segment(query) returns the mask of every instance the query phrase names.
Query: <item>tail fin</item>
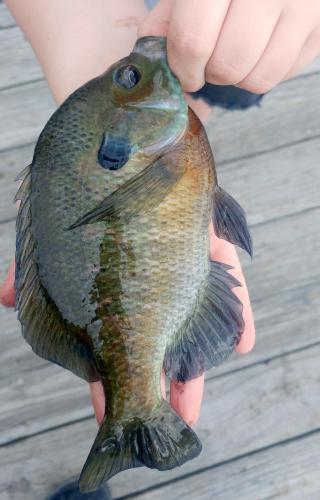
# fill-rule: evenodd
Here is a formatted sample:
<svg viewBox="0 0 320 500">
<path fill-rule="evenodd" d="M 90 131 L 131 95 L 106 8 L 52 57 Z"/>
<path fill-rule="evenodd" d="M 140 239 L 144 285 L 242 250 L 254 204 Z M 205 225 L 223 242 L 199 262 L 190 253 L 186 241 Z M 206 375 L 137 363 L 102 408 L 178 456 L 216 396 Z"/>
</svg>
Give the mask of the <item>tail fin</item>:
<svg viewBox="0 0 320 500">
<path fill-rule="evenodd" d="M 103 481 L 106 481 L 119 472 L 127 469 L 144 465 L 150 468 L 155 468 L 159 470 L 167 470 L 182 465 L 187 461 L 198 456 L 201 450 L 201 443 L 193 430 L 172 410 L 167 402 L 163 401 L 157 407 L 146 419 L 134 418 L 121 423 L 114 424 L 104 419 L 92 448 L 81 473 L 79 483 L 81 492 L 85 493 L 95 491 Z"/>
</svg>

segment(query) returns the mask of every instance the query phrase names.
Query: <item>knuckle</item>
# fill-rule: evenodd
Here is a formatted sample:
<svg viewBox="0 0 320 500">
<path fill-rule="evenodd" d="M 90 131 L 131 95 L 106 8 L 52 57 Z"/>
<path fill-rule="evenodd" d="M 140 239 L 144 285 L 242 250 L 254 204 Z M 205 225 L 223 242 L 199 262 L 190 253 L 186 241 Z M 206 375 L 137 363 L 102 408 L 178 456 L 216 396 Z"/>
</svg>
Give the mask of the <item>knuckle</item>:
<svg viewBox="0 0 320 500">
<path fill-rule="evenodd" d="M 181 81 L 182 86 L 184 91 L 187 92 L 195 92 L 199 90 L 204 84 L 204 82 L 201 82 L 201 83 L 195 78 L 191 78 L 187 80 L 185 79 Z"/>
<path fill-rule="evenodd" d="M 201 39 L 186 32 L 177 32 L 171 36 L 170 43 L 172 49 L 179 57 L 184 56 L 193 59 L 198 59 L 203 57 L 203 45 Z"/>
<path fill-rule="evenodd" d="M 206 69 L 206 77 L 207 81 L 218 81 L 224 84 L 233 85 L 238 83 L 246 75 L 243 75 L 243 71 L 240 65 L 236 63 L 232 63 L 225 60 L 213 58 L 208 65 Z"/>
<path fill-rule="evenodd" d="M 245 79 L 244 79 L 239 86 L 244 89 L 257 94 L 263 94 L 269 91 L 276 85 L 263 79 L 258 79 L 250 77 L 249 77 Z"/>
<path fill-rule="evenodd" d="M 180 67 L 179 63 L 172 61 L 169 57 L 169 64 L 173 72 L 179 80 L 182 87 L 185 92 L 194 92 L 200 89 L 204 84 L 204 77 L 203 73 L 195 71 L 192 67 L 188 68 L 184 66 Z"/>
</svg>

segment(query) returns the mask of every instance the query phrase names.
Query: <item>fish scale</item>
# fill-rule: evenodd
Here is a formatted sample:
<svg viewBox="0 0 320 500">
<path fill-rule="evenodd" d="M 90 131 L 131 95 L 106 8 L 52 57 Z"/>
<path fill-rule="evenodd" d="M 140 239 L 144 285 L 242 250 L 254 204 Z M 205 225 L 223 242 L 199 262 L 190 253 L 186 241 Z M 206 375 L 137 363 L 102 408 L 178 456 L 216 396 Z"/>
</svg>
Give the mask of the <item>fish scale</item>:
<svg viewBox="0 0 320 500">
<path fill-rule="evenodd" d="M 137 41 L 132 53 L 74 92 L 50 118 L 39 138 L 32 163 L 21 175 L 24 179 L 17 195 L 21 202 L 17 219 L 16 268 L 15 284 L 18 314 L 24 337 L 37 354 L 68 369 L 89 382 L 101 380 L 105 394 L 105 416 L 80 476 L 80 487 L 83 492 L 95 491 L 103 481 L 123 470 L 144 465 L 161 471 L 176 467 L 197 456 L 201 450 L 201 443 L 195 433 L 162 398 L 160 384 L 161 368 L 172 379 L 183 382 L 199 376 L 207 369 L 218 365 L 232 352 L 244 329 L 241 303 L 232 290 L 241 284 L 229 274 L 229 266 L 209 260 L 209 224 L 211 220 L 217 235 L 252 253 L 251 241 L 243 209 L 218 185 L 211 148 L 201 122 L 187 105 L 180 85 L 167 64 L 166 39 L 159 37 L 145 37 Z"/>
</svg>

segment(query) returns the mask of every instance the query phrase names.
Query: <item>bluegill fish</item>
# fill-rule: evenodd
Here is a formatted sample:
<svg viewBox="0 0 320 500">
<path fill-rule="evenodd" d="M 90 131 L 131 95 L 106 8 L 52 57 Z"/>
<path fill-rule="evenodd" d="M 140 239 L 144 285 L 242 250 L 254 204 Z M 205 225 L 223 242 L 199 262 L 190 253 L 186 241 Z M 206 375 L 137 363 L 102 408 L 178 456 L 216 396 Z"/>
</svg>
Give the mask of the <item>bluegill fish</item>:
<svg viewBox="0 0 320 500">
<path fill-rule="evenodd" d="M 201 450 L 200 440 L 162 398 L 160 388 L 160 373 L 163 366 L 168 377 L 184 382 L 221 363 L 233 350 L 243 331 L 242 305 L 232 290 L 240 284 L 230 274 L 228 265 L 210 261 L 208 226 L 211 218 L 218 236 L 238 245 L 251 253 L 251 241 L 243 211 L 236 201 L 218 186 L 212 153 L 202 124 L 186 103 L 179 83 L 167 65 L 166 40 L 160 37 L 145 37 L 137 41 L 132 53 L 74 92 L 49 119 L 37 142 L 32 163 L 22 174 L 23 182 L 15 198 L 22 199 L 17 220 L 16 275 L 15 283 L 18 314 L 24 337 L 37 354 L 68 369 L 88 381 L 101 380 L 106 396 L 105 417 L 81 474 L 80 485 L 83 492 L 94 491 L 100 484 L 122 470 L 143 465 L 161 470 L 174 468 L 197 456 Z"/>
</svg>

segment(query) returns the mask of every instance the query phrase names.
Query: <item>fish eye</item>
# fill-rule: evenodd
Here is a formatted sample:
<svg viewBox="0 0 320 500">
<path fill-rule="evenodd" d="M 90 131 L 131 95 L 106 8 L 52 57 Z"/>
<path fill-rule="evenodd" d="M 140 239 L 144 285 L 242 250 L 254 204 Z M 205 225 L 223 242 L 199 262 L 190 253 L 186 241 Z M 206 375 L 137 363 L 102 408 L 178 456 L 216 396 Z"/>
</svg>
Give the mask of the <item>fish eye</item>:
<svg viewBox="0 0 320 500">
<path fill-rule="evenodd" d="M 140 80 L 141 76 L 139 72 L 135 67 L 131 65 L 126 65 L 128 66 L 123 66 L 117 69 L 114 74 L 114 79 L 117 84 L 126 89 L 130 89 L 137 85 L 137 84 Z"/>
</svg>

